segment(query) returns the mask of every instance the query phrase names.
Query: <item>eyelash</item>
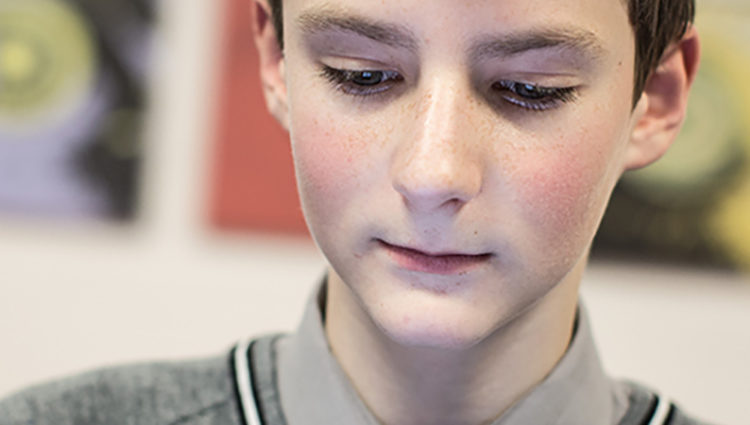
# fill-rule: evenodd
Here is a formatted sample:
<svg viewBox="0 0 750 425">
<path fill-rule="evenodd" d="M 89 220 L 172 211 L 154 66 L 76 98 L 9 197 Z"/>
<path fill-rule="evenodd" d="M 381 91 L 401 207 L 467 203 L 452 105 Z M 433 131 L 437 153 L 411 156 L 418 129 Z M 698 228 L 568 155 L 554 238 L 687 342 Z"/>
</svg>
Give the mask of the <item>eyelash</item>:
<svg viewBox="0 0 750 425">
<path fill-rule="evenodd" d="M 503 101 L 515 107 L 534 112 L 546 111 L 577 100 L 578 87 L 547 87 L 510 80 L 501 80 L 491 84 L 491 89 L 501 97 Z M 353 70 L 339 69 L 324 65 L 321 74 L 324 78 L 334 85 L 334 88 L 348 95 L 359 97 L 375 96 L 383 94 L 405 79 L 397 71 L 368 70 Z M 375 76 L 373 84 L 364 84 L 355 82 L 360 78 L 371 78 Z"/>
<path fill-rule="evenodd" d="M 358 96 L 371 96 L 381 94 L 392 88 L 393 85 L 405 79 L 396 71 L 367 70 L 348 70 L 335 68 L 324 65 L 321 73 L 323 77 L 333 84 L 335 88 L 349 95 Z M 355 82 L 360 77 L 367 78 L 365 74 L 376 75 L 380 75 L 379 81 L 372 85 L 359 84 Z"/>
<path fill-rule="evenodd" d="M 514 81 L 502 80 L 492 84 L 492 90 L 499 93 L 503 100 L 513 105 L 532 111 L 545 111 L 576 100 L 578 88 L 574 87 L 545 87 L 532 84 Z"/>
</svg>

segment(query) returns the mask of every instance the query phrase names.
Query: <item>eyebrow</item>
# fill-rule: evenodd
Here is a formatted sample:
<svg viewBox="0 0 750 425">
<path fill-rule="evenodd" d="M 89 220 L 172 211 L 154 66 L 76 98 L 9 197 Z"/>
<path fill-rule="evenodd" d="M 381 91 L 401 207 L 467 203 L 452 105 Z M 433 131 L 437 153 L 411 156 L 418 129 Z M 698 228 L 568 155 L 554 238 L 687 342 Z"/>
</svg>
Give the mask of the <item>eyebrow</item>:
<svg viewBox="0 0 750 425">
<path fill-rule="evenodd" d="M 559 28 L 555 29 L 531 30 L 528 31 L 485 37 L 474 43 L 470 55 L 472 59 L 480 61 L 488 59 L 509 57 L 537 50 L 552 49 L 567 51 L 581 58 L 593 61 L 603 55 L 606 51 L 600 38 L 590 31 L 579 28 Z"/>
<path fill-rule="evenodd" d="M 594 33 L 586 29 L 574 27 L 536 29 L 481 37 L 473 43 L 468 56 L 474 61 L 480 61 L 497 58 L 506 58 L 537 50 L 552 49 L 569 52 L 579 60 L 595 61 L 606 52 L 602 40 Z M 382 44 L 398 48 L 404 48 L 416 53 L 419 45 L 418 39 L 408 27 L 402 25 L 374 20 L 369 18 L 355 15 L 328 5 L 305 10 L 296 20 L 304 35 L 309 36 L 324 32 L 343 32 L 358 35 Z"/>
<path fill-rule="evenodd" d="M 395 24 L 381 22 L 343 12 L 330 7 L 320 7 L 303 12 L 296 20 L 304 34 L 308 36 L 323 32 L 341 32 L 350 33 L 367 38 L 384 45 L 416 51 L 418 46 L 417 37 L 406 27 Z"/>
</svg>

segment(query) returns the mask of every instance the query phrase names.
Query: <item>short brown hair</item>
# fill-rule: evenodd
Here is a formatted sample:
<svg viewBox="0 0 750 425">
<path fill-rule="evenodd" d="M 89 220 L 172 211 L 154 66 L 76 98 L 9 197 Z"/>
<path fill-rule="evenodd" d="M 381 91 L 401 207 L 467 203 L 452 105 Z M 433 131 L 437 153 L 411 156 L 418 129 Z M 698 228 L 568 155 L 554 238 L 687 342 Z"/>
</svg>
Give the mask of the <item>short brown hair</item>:
<svg viewBox="0 0 750 425">
<path fill-rule="evenodd" d="M 683 36 L 694 19 L 695 9 L 695 0 L 621 0 L 628 3 L 629 19 L 634 31 L 636 48 L 635 59 L 635 76 L 633 98 L 634 105 L 640 98 L 649 77 L 659 63 L 662 56 L 669 45 Z M 272 20 L 274 24 L 279 45 L 283 48 L 283 33 L 282 0 L 269 0 L 272 11 Z"/>
<path fill-rule="evenodd" d="M 628 2 L 630 21 L 634 31 L 636 48 L 635 59 L 634 104 L 639 99 L 652 72 L 658 65 L 662 56 L 671 43 L 681 39 L 693 21 L 695 13 L 695 0 L 623 0 Z"/>
</svg>

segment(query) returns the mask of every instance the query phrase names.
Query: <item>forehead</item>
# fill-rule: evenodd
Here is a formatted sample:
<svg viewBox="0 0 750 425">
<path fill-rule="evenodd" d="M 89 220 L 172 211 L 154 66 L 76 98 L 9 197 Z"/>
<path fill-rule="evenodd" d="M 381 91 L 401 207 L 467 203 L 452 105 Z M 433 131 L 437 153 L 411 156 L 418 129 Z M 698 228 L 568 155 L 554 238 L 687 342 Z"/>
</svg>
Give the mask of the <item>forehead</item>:
<svg viewBox="0 0 750 425">
<path fill-rule="evenodd" d="M 285 27 L 292 33 L 304 36 L 312 30 L 332 30 L 325 25 L 327 17 L 339 21 L 338 30 L 346 29 L 347 22 L 361 31 L 368 23 L 371 34 L 378 33 L 378 41 L 391 40 L 413 50 L 425 45 L 455 46 L 465 50 L 470 43 L 476 47 L 476 41 L 500 33 L 542 33 L 584 36 L 582 42 L 601 45 L 611 50 L 632 45 L 634 41 L 625 0 L 466 0 L 458 2 L 450 0 L 284 0 L 285 14 Z"/>
</svg>

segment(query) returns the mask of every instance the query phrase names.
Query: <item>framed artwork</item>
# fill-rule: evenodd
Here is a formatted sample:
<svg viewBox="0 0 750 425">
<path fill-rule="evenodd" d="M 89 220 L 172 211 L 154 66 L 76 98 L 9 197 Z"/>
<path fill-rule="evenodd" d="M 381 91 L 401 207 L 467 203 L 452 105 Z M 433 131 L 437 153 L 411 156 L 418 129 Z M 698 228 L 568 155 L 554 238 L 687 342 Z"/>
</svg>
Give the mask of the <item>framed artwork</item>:
<svg viewBox="0 0 750 425">
<path fill-rule="evenodd" d="M 11 215 L 100 219 L 120 221 L 133 219 L 137 211 L 137 193 L 142 124 L 146 103 L 145 88 L 150 64 L 149 49 L 155 25 L 155 4 L 148 0 L 12 0 L 0 2 L 0 216 Z"/>
<path fill-rule="evenodd" d="M 244 0 L 223 0 L 224 31 L 219 93 L 216 120 L 216 142 L 210 213 L 212 223 L 220 229 L 238 232 L 255 231 L 279 232 L 286 234 L 307 234 L 297 196 L 288 135 L 267 111 L 262 95 L 256 52 L 251 33 L 249 3 Z"/>
<path fill-rule="evenodd" d="M 750 5 L 746 2 L 706 0 L 698 2 L 697 28 L 701 36 L 702 48 L 702 63 L 691 96 L 688 114 L 683 131 L 664 157 L 648 167 L 625 175 L 616 189 L 596 241 L 594 254 L 637 257 L 642 259 L 676 261 L 711 266 L 750 267 L 750 119 L 750 47 Z"/>
</svg>

